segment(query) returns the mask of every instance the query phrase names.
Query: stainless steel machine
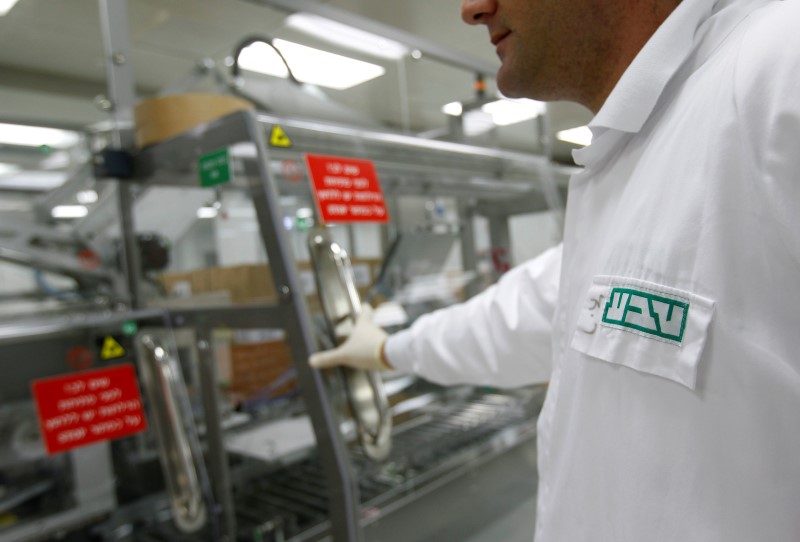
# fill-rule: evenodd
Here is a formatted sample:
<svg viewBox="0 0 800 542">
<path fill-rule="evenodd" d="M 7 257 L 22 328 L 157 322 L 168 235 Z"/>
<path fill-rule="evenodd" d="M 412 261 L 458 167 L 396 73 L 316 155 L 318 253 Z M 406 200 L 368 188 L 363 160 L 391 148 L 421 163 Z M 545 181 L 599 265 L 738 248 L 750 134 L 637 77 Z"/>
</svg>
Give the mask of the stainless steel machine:
<svg viewBox="0 0 800 542">
<path fill-rule="evenodd" d="M 244 305 L 163 303 L 161 308 L 114 309 L 47 316 L 0 324 L 0 362 L 8 367 L 0 384 L 0 534 L 0 542 L 23 540 L 156 541 L 233 540 L 382 540 L 381 526 L 464 475 L 476 476 L 495 460 L 532 442 L 544 389 L 532 388 L 512 392 L 464 387 L 445 389 L 405 375 L 314 371 L 305 362 L 311 352 L 332 346 L 345 338 L 360 307 L 348 255 L 324 230 L 312 230 L 307 244 L 319 298 L 317 310 L 305 295 L 296 252 L 285 226 L 281 197 L 313 203 L 304 168 L 286 168 L 287 163 L 302 164 L 304 152 L 360 157 L 373 161 L 390 201 L 409 194 L 456 199 L 462 219 L 458 231 L 449 232 L 447 243 L 460 242 L 463 269 L 475 269 L 473 215 L 484 213 L 496 218 L 548 208 L 548 191 L 556 190 L 548 163 L 540 157 L 418 138 L 406 135 L 246 112 L 235 113 L 143 150 L 135 160 L 139 193 L 164 187 L 198 189 L 199 157 L 224 150 L 231 181 L 209 190 L 240 193 L 252 202 L 254 219 L 268 262 L 275 296 L 269 301 Z M 44 450 L 30 384 L 38 380 L 124 365 L 133 365 L 148 426 L 145 431 L 48 456 Z M 276 337 L 284 350 L 260 350 L 251 365 L 259 371 L 281 366 L 255 393 L 238 397 L 225 387 L 226 346 L 236 334 Z M 276 125 L 291 138 L 292 147 L 270 147 L 268 137 Z M 493 220 L 494 237 L 508 240 L 507 221 Z M 382 229 L 386 248 L 397 234 L 392 224 Z M 424 258 L 425 250 L 402 249 L 403 258 Z M 411 529 L 403 540 L 415 540 Z"/>
</svg>

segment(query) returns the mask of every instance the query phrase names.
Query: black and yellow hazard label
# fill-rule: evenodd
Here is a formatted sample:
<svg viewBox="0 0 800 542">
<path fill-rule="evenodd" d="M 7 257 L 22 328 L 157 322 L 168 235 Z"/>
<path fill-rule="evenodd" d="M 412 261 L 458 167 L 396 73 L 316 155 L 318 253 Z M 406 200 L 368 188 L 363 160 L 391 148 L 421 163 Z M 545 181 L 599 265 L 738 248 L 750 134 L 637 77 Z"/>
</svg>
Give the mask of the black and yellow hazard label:
<svg viewBox="0 0 800 542">
<path fill-rule="evenodd" d="M 102 360 L 110 360 L 120 358 L 125 356 L 126 352 L 123 346 L 112 336 L 106 336 L 103 341 L 100 354 Z"/>
<path fill-rule="evenodd" d="M 273 125 L 271 133 L 269 142 L 270 146 L 284 148 L 288 148 L 292 146 L 292 141 L 284 131 L 279 125 Z"/>
</svg>

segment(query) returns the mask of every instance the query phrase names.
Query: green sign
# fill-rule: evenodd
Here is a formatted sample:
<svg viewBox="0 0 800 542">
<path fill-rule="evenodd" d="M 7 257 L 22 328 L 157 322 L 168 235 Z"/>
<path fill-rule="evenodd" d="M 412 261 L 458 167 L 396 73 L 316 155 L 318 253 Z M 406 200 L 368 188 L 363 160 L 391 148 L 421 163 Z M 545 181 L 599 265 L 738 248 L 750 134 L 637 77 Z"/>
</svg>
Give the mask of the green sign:
<svg viewBox="0 0 800 542">
<path fill-rule="evenodd" d="M 295 223 L 296 229 L 300 232 L 308 232 L 313 224 L 313 221 L 311 217 L 295 217 Z"/>
<path fill-rule="evenodd" d="M 230 166 L 227 148 L 204 155 L 198 159 L 198 169 L 200 177 L 200 183 L 202 187 L 209 187 L 229 182 L 231 177 L 230 172 Z"/>
<path fill-rule="evenodd" d="M 129 336 L 135 335 L 138 331 L 138 324 L 134 321 L 125 321 L 122 326 L 122 331 L 124 335 Z"/>
<path fill-rule="evenodd" d="M 650 292 L 631 288 L 613 288 L 610 299 L 606 306 L 602 319 L 602 323 L 637 331 L 642 334 L 680 344 L 683 338 L 689 309 L 689 303 L 657 295 Z"/>
</svg>

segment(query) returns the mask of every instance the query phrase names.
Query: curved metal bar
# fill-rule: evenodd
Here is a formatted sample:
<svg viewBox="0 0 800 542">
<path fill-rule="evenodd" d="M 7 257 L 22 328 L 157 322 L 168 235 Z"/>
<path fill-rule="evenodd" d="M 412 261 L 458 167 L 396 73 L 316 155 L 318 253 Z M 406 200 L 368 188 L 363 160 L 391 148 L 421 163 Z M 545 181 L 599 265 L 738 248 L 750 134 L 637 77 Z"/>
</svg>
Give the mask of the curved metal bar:
<svg viewBox="0 0 800 542">
<path fill-rule="evenodd" d="M 185 412 L 185 407 L 188 403 L 188 394 L 177 362 L 153 335 L 143 334 L 138 338 L 146 353 L 141 368 L 155 423 L 160 450 L 159 454 L 175 525 L 184 533 L 196 532 L 205 525 L 207 517 L 206 506 L 204 501 L 199 470 L 202 466 L 202 457 L 197 457 L 195 450 L 199 450 L 196 432 L 189 430 L 194 427 L 190 412 Z"/>
<path fill-rule="evenodd" d="M 323 229 L 314 229 L 309 235 L 308 244 L 323 311 L 333 343 L 340 344 L 348 336 L 361 310 L 361 300 L 355 285 L 352 268 L 346 251 L 329 237 L 329 233 Z M 380 375 L 375 372 L 343 368 L 348 401 L 357 425 L 359 441 L 367 456 L 377 460 L 385 459 L 391 449 L 391 436 L 392 420 L 388 400 Z"/>
</svg>

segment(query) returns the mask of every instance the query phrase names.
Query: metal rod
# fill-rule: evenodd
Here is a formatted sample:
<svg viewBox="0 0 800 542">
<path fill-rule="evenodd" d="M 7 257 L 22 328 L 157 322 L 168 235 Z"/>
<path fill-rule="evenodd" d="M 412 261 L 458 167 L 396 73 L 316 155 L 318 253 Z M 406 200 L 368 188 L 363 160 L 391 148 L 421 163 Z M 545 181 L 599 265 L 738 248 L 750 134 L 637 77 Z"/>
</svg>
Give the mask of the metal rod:
<svg viewBox="0 0 800 542">
<path fill-rule="evenodd" d="M 383 131 L 325 122 L 283 117 L 262 113 L 258 113 L 258 121 L 267 124 L 278 124 L 282 126 L 309 130 L 334 135 L 347 136 L 366 141 L 394 144 L 403 146 L 435 151 L 450 152 L 455 154 L 503 159 L 520 162 L 527 165 L 551 167 L 550 161 L 545 156 L 458 143 L 428 139 L 394 132 Z"/>
<path fill-rule="evenodd" d="M 461 251 L 462 267 L 464 271 L 477 271 L 477 257 L 475 243 L 474 210 L 471 202 L 461 200 L 458 202 L 459 226 L 459 230 L 461 245 Z M 466 285 L 465 292 L 469 299 L 480 292 L 480 284 L 473 280 Z"/>
<path fill-rule="evenodd" d="M 213 351 L 212 335 L 208 327 L 203 326 L 197 329 L 197 343 L 199 354 L 199 372 L 206 431 L 206 439 L 208 447 L 208 460 L 213 482 L 212 487 L 215 499 L 221 508 L 222 524 L 223 540 L 235 542 L 236 538 L 236 524 L 227 454 L 225 449 L 223 436 L 221 428 L 222 424 L 218 407 L 221 401 L 217 384 L 218 380 L 216 362 Z"/>
<path fill-rule="evenodd" d="M 282 215 L 280 211 L 278 192 L 269 172 L 269 158 L 262 128 L 254 114 L 245 115 L 249 139 L 255 144 L 258 158 L 259 177 L 251 179 L 251 191 L 262 237 L 269 259 L 274 282 L 282 306 L 286 311 L 285 329 L 297 372 L 297 377 L 303 391 L 303 396 L 314 430 L 330 491 L 330 513 L 331 531 L 335 540 L 359 542 L 364 539 L 359 524 L 359 497 L 353 469 L 340 433 L 337 419 L 330 407 L 330 401 L 320 373 L 312 369 L 307 362 L 310 353 L 316 349 L 311 323 L 290 244 L 282 234 Z"/>
<path fill-rule="evenodd" d="M 133 108 L 135 100 L 134 80 L 130 60 L 130 42 L 127 15 L 128 11 L 128 0 L 99 0 L 100 16 L 102 29 L 109 97 L 112 105 L 111 113 L 113 121 L 112 142 L 119 149 L 132 149 L 134 143 L 133 124 Z M 139 308 L 141 302 L 140 279 L 141 272 L 133 212 L 135 198 L 133 186 L 118 181 L 118 206 L 122 243 L 122 265 L 126 280 L 130 308 Z"/>
</svg>

